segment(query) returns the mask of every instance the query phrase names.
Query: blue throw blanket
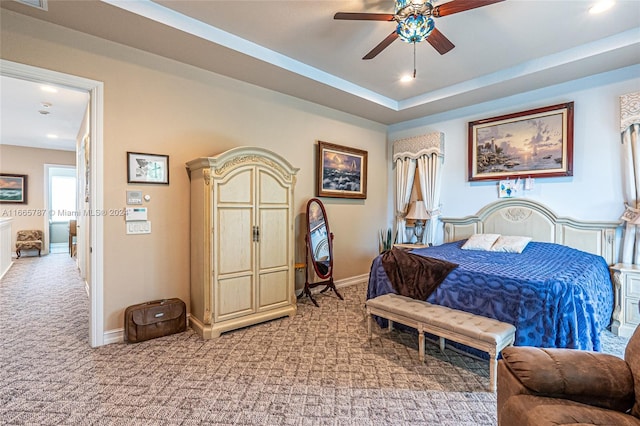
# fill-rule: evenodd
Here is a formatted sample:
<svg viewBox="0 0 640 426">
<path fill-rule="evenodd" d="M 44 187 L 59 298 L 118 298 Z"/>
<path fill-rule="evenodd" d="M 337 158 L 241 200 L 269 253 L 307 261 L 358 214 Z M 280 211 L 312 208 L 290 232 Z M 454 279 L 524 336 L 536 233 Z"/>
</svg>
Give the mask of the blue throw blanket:
<svg viewBox="0 0 640 426">
<path fill-rule="evenodd" d="M 516 345 L 526 346 L 569 348 L 601 351 L 599 333 L 610 324 L 613 306 L 613 288 L 607 264 L 602 257 L 557 244 L 530 242 L 521 254 L 464 250 L 460 249 L 464 240 L 437 246 L 414 250 L 413 253 L 445 260 L 459 264 L 428 298 L 429 302 L 500 320 L 516 326 Z M 395 293 L 385 273 L 379 255 L 372 263 L 367 294 L 367 299 L 388 293 Z"/>
</svg>

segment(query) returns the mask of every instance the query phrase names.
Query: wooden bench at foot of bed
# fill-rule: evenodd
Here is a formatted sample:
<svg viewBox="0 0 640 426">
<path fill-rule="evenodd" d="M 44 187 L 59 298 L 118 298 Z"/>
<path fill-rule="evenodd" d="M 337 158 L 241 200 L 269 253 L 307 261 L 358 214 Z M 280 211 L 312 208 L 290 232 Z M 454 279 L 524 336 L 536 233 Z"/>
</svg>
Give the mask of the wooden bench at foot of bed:
<svg viewBox="0 0 640 426">
<path fill-rule="evenodd" d="M 424 333 L 428 332 L 439 337 L 440 349 L 445 351 L 445 338 L 490 354 L 490 391 L 496 391 L 496 377 L 497 357 L 501 350 L 514 343 L 516 329 L 513 325 L 477 315 L 394 294 L 386 294 L 366 301 L 366 306 L 368 317 L 368 338 L 372 338 L 372 316 L 375 315 L 389 320 L 389 330 L 393 330 L 393 322 L 397 322 L 418 330 L 419 342 L 419 359 L 424 362 L 425 344 Z"/>
</svg>

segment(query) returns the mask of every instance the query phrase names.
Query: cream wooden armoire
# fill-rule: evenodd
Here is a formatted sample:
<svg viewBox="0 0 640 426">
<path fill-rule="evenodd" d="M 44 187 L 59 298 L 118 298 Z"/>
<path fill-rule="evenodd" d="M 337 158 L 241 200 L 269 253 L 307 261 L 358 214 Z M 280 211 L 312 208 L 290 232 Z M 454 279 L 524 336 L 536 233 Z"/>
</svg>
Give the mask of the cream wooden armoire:
<svg viewBox="0 0 640 426">
<path fill-rule="evenodd" d="M 293 195 L 297 169 L 279 155 L 265 149 L 253 147 L 239 147 L 212 157 L 200 158 L 187 163 L 191 182 L 191 310 L 190 321 L 192 328 L 204 338 L 216 338 L 223 332 L 285 316 L 294 316 L 296 312 L 294 254 L 294 218 Z"/>
</svg>

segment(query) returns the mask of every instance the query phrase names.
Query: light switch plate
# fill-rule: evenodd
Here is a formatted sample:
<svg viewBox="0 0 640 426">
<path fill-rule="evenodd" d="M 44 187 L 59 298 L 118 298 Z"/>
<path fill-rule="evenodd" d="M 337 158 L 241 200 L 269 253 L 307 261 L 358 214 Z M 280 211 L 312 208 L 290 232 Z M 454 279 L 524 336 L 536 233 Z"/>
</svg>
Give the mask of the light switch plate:
<svg viewBox="0 0 640 426">
<path fill-rule="evenodd" d="M 132 221 L 130 222 L 126 222 L 126 234 L 151 234 L 151 221 Z"/>
</svg>

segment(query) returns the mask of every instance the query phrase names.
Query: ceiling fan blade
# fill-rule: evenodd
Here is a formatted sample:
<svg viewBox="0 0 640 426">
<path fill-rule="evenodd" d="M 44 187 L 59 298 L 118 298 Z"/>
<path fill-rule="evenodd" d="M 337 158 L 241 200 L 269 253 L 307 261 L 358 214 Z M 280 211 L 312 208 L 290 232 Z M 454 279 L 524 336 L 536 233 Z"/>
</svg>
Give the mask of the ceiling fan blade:
<svg viewBox="0 0 640 426">
<path fill-rule="evenodd" d="M 426 39 L 441 55 L 443 55 L 453 49 L 456 46 L 436 28 L 435 27 Z"/>
<path fill-rule="evenodd" d="M 343 12 L 339 12 L 334 15 L 334 19 L 347 20 L 361 20 L 384 21 L 392 21 L 394 16 L 393 14 L 373 13 L 357 13 Z"/>
<path fill-rule="evenodd" d="M 453 0 L 449 2 L 435 7 L 434 8 L 431 14 L 435 17 L 440 17 L 449 15 L 485 6 L 504 1 L 505 0 Z"/>
<path fill-rule="evenodd" d="M 394 41 L 398 38 L 398 34 L 394 31 L 388 36 L 366 55 L 361 59 L 368 60 L 374 58 Z"/>
</svg>

